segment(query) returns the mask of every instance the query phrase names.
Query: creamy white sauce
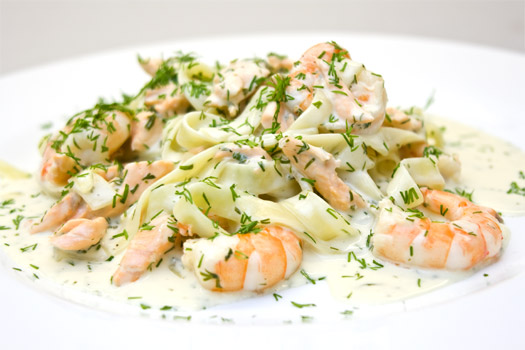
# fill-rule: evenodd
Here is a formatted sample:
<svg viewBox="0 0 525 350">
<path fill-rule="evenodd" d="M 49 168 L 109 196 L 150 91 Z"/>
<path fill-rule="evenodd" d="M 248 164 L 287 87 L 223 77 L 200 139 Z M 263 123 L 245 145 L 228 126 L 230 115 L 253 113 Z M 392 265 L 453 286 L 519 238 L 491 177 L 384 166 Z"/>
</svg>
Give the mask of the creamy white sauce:
<svg viewBox="0 0 525 350">
<path fill-rule="evenodd" d="M 59 256 L 49 242 L 49 233 L 29 234 L 28 229 L 32 221 L 39 219 L 55 201 L 41 193 L 35 179 L 12 180 L 0 179 L 0 199 L 3 203 L 0 209 L 0 243 L 7 258 L 6 266 L 60 296 L 96 307 L 99 303 L 93 295 L 122 304 L 130 304 L 145 310 L 196 310 L 252 297 L 257 294 L 248 292 L 225 293 L 210 292 L 201 287 L 191 271 L 184 269 L 180 262 L 180 251 L 164 257 L 159 266 L 147 272 L 136 282 L 119 287 L 112 286 L 110 279 L 117 267 L 123 252 L 109 259 L 107 251 L 89 253 L 101 257 L 103 261 L 95 261 Z M 352 253 L 321 255 L 306 248 L 300 270 L 291 277 L 265 293 L 272 294 L 284 289 L 309 283 L 326 281 L 335 299 L 355 305 L 384 303 L 404 299 L 427 292 L 465 278 L 474 272 L 452 272 L 401 267 L 375 258 L 366 246 L 366 233 L 352 249 Z M 446 185 L 451 189 L 459 188 L 473 191 L 473 200 L 477 203 L 492 207 L 506 215 L 525 215 L 525 197 L 515 194 L 506 194 L 511 182 L 516 181 L 520 187 L 525 186 L 525 179 L 521 179 L 518 174 L 525 169 L 525 153 L 503 141 L 472 129 L 446 121 L 447 152 L 458 154 L 462 163 L 462 174 L 460 179 Z M 358 228 L 364 233 L 369 232 L 372 220 Z M 119 227 L 111 227 L 106 235 L 110 237 L 119 232 Z"/>
<path fill-rule="evenodd" d="M 493 136 L 458 123 L 454 123 L 438 118 L 432 118 L 433 122 L 446 128 L 445 137 L 447 141 L 446 150 L 450 153 L 457 153 L 462 164 L 460 178 L 456 183 L 452 182 L 446 187 L 454 190 L 455 186 L 465 189 L 469 192 L 473 191 L 472 199 L 477 204 L 493 208 L 504 215 L 511 216 L 525 215 L 525 196 L 517 194 L 507 194 L 512 182 L 516 182 L 520 188 L 525 187 L 525 179 L 520 177 L 520 171 L 525 175 L 525 152 L 505 141 Z"/>
</svg>

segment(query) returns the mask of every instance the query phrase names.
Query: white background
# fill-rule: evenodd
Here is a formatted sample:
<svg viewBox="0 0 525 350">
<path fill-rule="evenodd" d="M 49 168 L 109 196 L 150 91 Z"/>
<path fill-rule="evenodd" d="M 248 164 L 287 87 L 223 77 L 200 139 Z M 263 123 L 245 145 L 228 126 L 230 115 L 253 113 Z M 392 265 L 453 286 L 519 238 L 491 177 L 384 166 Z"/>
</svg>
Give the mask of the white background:
<svg viewBox="0 0 525 350">
<path fill-rule="evenodd" d="M 446 39 L 492 46 L 525 53 L 525 0 L 404 0 L 224 0 L 220 1 L 206 0 L 0 0 L 0 74 L 5 74 L 44 63 L 112 49 L 184 39 L 234 34 L 258 33 L 262 34 L 289 31 L 308 31 L 317 33 L 321 31 L 364 32 L 383 34 L 397 34 Z"/>
</svg>

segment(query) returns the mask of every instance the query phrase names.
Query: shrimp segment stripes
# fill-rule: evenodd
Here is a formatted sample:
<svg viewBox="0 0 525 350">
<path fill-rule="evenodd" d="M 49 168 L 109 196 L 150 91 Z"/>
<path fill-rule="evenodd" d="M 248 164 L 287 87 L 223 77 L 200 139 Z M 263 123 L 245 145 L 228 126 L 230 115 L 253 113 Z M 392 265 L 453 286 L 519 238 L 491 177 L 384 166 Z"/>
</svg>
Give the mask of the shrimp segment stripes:
<svg viewBox="0 0 525 350">
<path fill-rule="evenodd" d="M 326 62 L 331 62 L 335 54 L 349 59 L 350 57 L 347 51 L 336 47 L 335 45 L 328 43 L 319 43 L 310 48 L 303 54 L 298 63 L 292 70 L 289 75 L 291 79 L 287 92 L 292 98 L 289 102 L 290 107 L 294 113 L 306 110 L 311 103 L 314 97 L 313 88 L 316 84 L 320 83 L 323 76 L 319 61 L 322 59 Z"/>
<path fill-rule="evenodd" d="M 460 196 L 446 192 L 421 188 L 424 199 L 424 206 L 429 210 L 444 217 L 449 222 L 435 222 L 426 217 L 415 217 L 413 213 L 405 212 L 395 206 L 386 209 L 383 202 L 380 215 L 375 227 L 373 236 L 371 240 L 374 255 L 398 263 L 428 268 L 456 270 L 467 270 L 484 261 L 498 256 L 501 250 L 503 238 L 498 216 L 494 210 L 476 205 Z"/>
<path fill-rule="evenodd" d="M 204 288 L 215 291 L 227 292 L 244 290 L 249 291 L 261 291 L 273 286 L 282 280 L 288 278 L 299 267 L 302 260 L 302 251 L 301 242 L 293 232 L 280 226 L 267 226 L 260 233 L 238 234 L 234 236 L 218 236 L 213 241 L 206 239 L 188 240 L 184 245 L 183 264 L 194 270 L 199 281 Z"/>
</svg>

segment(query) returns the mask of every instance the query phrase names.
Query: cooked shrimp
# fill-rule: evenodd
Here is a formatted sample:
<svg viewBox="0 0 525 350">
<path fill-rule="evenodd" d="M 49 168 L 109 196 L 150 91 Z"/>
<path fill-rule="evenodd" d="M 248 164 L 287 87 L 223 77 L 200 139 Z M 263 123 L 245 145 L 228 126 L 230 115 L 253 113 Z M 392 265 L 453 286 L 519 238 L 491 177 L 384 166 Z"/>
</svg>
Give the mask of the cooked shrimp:
<svg viewBox="0 0 525 350">
<path fill-rule="evenodd" d="M 131 151 L 144 151 L 150 148 L 160 141 L 163 128 L 163 121 L 152 112 L 148 111 L 144 111 L 137 114 L 131 125 Z"/>
<path fill-rule="evenodd" d="M 318 61 L 321 54 L 325 60 L 329 62 L 331 61 L 334 53 L 341 54 L 345 57 L 350 58 L 347 51 L 344 52 L 338 49 L 333 45 L 328 43 L 320 43 L 310 48 L 303 54 L 298 63 L 292 70 L 289 75 L 290 79 L 290 83 L 285 92 L 292 97 L 287 103 L 293 112 L 297 114 L 309 107 L 313 99 L 313 87 L 318 84 L 321 84 L 322 73 Z"/>
<path fill-rule="evenodd" d="M 254 93 L 258 85 L 257 80 L 267 77 L 270 72 L 265 68 L 250 60 L 237 60 L 232 62 L 215 76 L 213 83 L 213 89 L 212 93 L 207 100 L 208 106 L 215 107 L 226 110 L 231 117 L 236 116 L 239 110 L 241 102 Z"/>
<path fill-rule="evenodd" d="M 61 132 L 49 140 L 45 150 L 40 168 L 40 180 L 44 187 L 48 184 L 59 186 L 64 186 L 72 175 L 84 167 L 95 164 L 106 163 L 111 157 L 124 143 L 129 137 L 130 122 L 129 118 L 125 113 L 118 111 L 99 111 L 93 110 L 84 113 L 71 120 Z"/>
<path fill-rule="evenodd" d="M 423 122 L 414 115 L 412 114 L 408 114 L 396 108 L 390 107 L 386 109 L 386 117 L 383 123 L 384 126 L 393 127 L 406 130 L 415 131 L 419 131 L 423 126 Z"/>
<path fill-rule="evenodd" d="M 416 212 L 405 212 L 396 206 L 383 203 L 379 218 L 376 224 L 371 242 L 373 246 L 373 253 L 377 256 L 394 262 L 423 267 L 456 270 L 467 270 L 482 262 L 495 257 L 500 253 L 502 245 L 502 231 L 498 222 L 500 218 L 494 210 L 476 205 L 460 196 L 446 192 L 421 188 L 424 199 L 423 206 L 432 212 L 440 215 L 450 221 L 446 222 L 436 222 Z"/>
<path fill-rule="evenodd" d="M 185 113 L 189 106 L 189 102 L 179 88 L 173 83 L 166 84 L 167 85 L 153 89 L 146 90 L 144 104 L 149 107 L 153 107 L 158 114 L 163 118 L 169 118 L 175 115 Z"/>
<path fill-rule="evenodd" d="M 72 174 L 78 172 L 78 168 L 76 166 L 76 161 L 68 155 L 57 153 L 49 144 L 44 151 L 43 158 L 40 169 L 40 179 L 42 183 L 51 183 L 58 186 L 65 186 Z"/>
<path fill-rule="evenodd" d="M 336 170 L 338 163 L 331 154 L 318 147 L 312 146 L 301 140 L 294 138 L 286 138 L 281 141 L 281 149 L 299 172 L 307 178 L 313 180 L 315 189 L 327 200 L 330 205 L 339 210 L 348 210 L 354 205 L 358 207 L 364 207 L 366 204 L 360 195 L 352 191 L 341 179 L 337 174 Z"/>
<path fill-rule="evenodd" d="M 32 226 L 30 230 L 31 233 L 36 233 L 57 228 L 58 227 L 75 216 L 78 211 L 78 209 L 82 202 L 82 198 L 75 193 L 69 193 L 47 211 L 40 222 Z"/>
<path fill-rule="evenodd" d="M 88 207 L 86 215 L 89 217 L 103 216 L 104 217 L 114 217 L 121 214 L 131 206 L 135 202 L 139 199 L 140 196 L 147 188 L 174 169 L 174 165 L 171 161 L 159 160 L 150 163 L 146 161 L 129 163 L 124 166 L 123 173 L 123 181 L 118 190 L 119 199 L 115 201 L 115 204 L 92 212 Z"/>
<path fill-rule="evenodd" d="M 348 86 L 339 78 L 335 64 L 350 59 L 348 52 L 334 43 L 321 43 L 310 48 L 304 53 L 289 75 L 291 79 L 289 85 L 286 89 L 286 93 L 291 97 L 287 102 L 288 107 L 296 114 L 301 114 L 312 102 L 316 88 L 322 88 L 326 96 L 331 100 L 333 107 L 333 115 L 339 122 L 329 124 L 332 131 L 344 131 L 348 124 L 352 125 L 355 133 L 375 132 L 381 125 L 385 116 L 386 94 L 383 80 L 379 75 L 371 73 L 363 69 L 358 75 L 354 76 L 354 82 Z"/>
<path fill-rule="evenodd" d="M 175 168 L 172 162 L 160 160 L 150 163 L 145 161 L 132 163 L 125 165 L 122 172 L 124 178 L 116 177 L 116 167 L 109 167 L 106 172 L 98 172 L 104 174 L 107 180 L 123 180 L 118 188 L 114 203 L 105 207 L 93 211 L 82 199 L 76 192 L 70 192 L 48 210 L 41 222 L 35 225 L 31 228 L 31 232 L 34 233 L 55 229 L 68 220 L 75 218 L 86 218 L 90 219 L 100 217 L 114 217 L 121 214 L 138 199 L 145 189 Z"/>
<path fill-rule="evenodd" d="M 62 151 L 70 150 L 77 159 L 79 163 L 84 166 L 101 163 L 105 163 L 124 143 L 130 135 L 130 119 L 128 115 L 119 111 L 87 113 L 75 120 L 71 130 L 61 147 Z"/>
<path fill-rule="evenodd" d="M 144 190 L 174 169 L 174 164 L 168 161 L 160 160 L 151 163 L 146 161 L 129 163 L 124 166 L 121 177 L 117 177 L 112 181 L 122 182 L 117 189 L 117 196 L 112 204 L 97 210 L 92 210 L 84 201 L 78 209 L 79 215 L 83 217 L 91 218 L 96 217 L 114 217 L 120 215 L 139 199 Z"/>
<path fill-rule="evenodd" d="M 86 207 L 80 195 L 75 192 L 69 192 L 59 201 L 52 206 L 45 214 L 40 222 L 32 226 L 30 230 L 31 233 L 36 233 L 57 228 L 58 227 L 67 221 L 76 217 L 84 217 L 86 214 Z M 103 169 L 98 168 L 93 171 L 108 181 L 115 178 L 118 174 L 118 166 L 114 165 Z"/>
<path fill-rule="evenodd" d="M 379 129 L 383 123 L 385 116 L 387 98 L 386 91 L 384 87 L 384 81 L 382 77 L 367 70 L 364 70 L 356 76 L 357 82 L 349 88 L 355 98 L 355 102 L 360 106 L 365 113 L 364 115 L 349 110 L 347 113 L 353 113 L 352 117 L 354 133 L 372 133 Z M 346 120 L 351 120 L 347 116 Z M 341 113 L 341 116 L 346 115 Z"/>
<path fill-rule="evenodd" d="M 184 245 L 184 254 L 182 258 L 183 264 L 194 271 L 201 285 L 208 290 L 228 292 L 244 290 L 249 291 L 261 291 L 270 287 L 287 278 L 298 269 L 302 260 L 302 249 L 301 242 L 293 232 L 288 229 L 278 226 L 268 226 L 258 233 L 239 234 L 232 236 L 221 235 L 212 240 L 206 239 L 194 239 L 186 241 Z"/>
<path fill-rule="evenodd" d="M 51 244 L 56 247 L 63 250 L 82 250 L 87 249 L 101 240 L 105 233 L 107 228 L 107 222 L 104 218 L 100 217 L 92 220 L 86 219 L 74 219 L 70 220 L 59 229 L 54 236 L 50 236 Z"/>
<path fill-rule="evenodd" d="M 117 269 L 112 278 L 113 283 L 117 286 L 136 281 L 147 269 L 158 262 L 165 253 L 173 247 L 178 230 L 175 223 L 170 220 L 170 216 L 163 213 L 155 218 L 147 225 L 142 227 L 135 235 L 132 239 Z"/>
</svg>

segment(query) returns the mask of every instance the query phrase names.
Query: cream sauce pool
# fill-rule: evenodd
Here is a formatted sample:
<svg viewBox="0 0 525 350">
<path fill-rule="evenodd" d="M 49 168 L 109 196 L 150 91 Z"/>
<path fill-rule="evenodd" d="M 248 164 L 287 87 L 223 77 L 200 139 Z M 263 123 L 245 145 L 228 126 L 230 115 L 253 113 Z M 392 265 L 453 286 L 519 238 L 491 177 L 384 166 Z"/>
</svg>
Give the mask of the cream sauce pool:
<svg viewBox="0 0 525 350">
<path fill-rule="evenodd" d="M 7 258 L 4 263 L 5 267 L 14 271 L 59 296 L 96 307 L 98 296 L 119 304 L 132 304 L 139 310 L 196 310 L 252 297 L 257 294 L 247 292 L 227 293 L 210 292 L 200 286 L 192 272 L 182 268 L 177 251 L 165 257 L 157 267 L 148 272 L 136 282 L 120 287 L 113 286 L 109 281 L 122 256 L 106 257 L 101 261 L 86 260 L 57 253 L 49 242 L 49 233 L 29 234 L 27 229 L 33 220 L 38 220 L 53 203 L 53 199 L 41 194 L 38 184 L 33 178 L 18 180 L 0 179 L 0 243 Z M 451 272 L 400 267 L 374 257 L 366 246 L 366 233 L 350 252 L 343 254 L 321 255 L 307 249 L 300 270 L 289 279 L 265 293 L 273 294 L 277 300 L 280 290 L 315 282 L 321 286 L 325 281 L 332 294 L 337 300 L 355 305 L 384 303 L 404 299 L 427 292 L 465 278 L 474 272 Z M 451 190 L 460 189 L 472 194 L 472 199 L 479 204 L 492 207 L 504 215 L 525 215 L 525 196 L 514 193 L 507 193 L 514 181 L 519 188 L 525 187 L 525 153 L 504 141 L 462 125 L 438 119 L 434 123 L 445 125 L 446 152 L 458 154 L 462 164 L 461 178 L 446 185 Z M 356 223 L 361 232 L 369 232 L 373 221 L 369 218 Z M 119 227 L 111 226 L 107 235 L 111 236 L 119 232 Z M 508 242 L 508 232 L 504 230 L 506 238 Z"/>
</svg>

